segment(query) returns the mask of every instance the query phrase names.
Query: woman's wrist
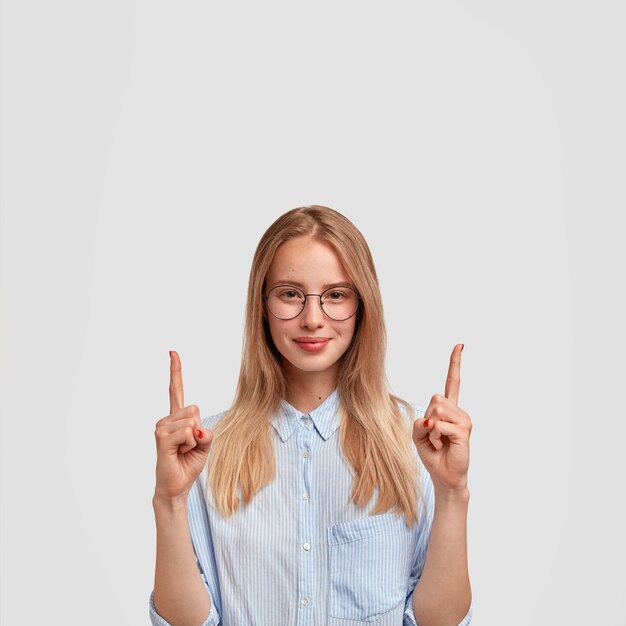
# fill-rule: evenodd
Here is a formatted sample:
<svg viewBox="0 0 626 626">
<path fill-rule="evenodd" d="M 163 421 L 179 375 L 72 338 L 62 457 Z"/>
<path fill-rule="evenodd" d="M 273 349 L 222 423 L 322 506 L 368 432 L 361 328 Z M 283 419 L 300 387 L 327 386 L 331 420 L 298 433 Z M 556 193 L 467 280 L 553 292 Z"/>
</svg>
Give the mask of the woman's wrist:
<svg viewBox="0 0 626 626">
<path fill-rule="evenodd" d="M 155 492 L 152 500 L 153 508 L 156 514 L 176 514 L 187 511 L 187 492 L 183 495 L 175 497 L 170 497 L 164 496 Z"/>
<path fill-rule="evenodd" d="M 456 489 L 438 488 L 434 487 L 435 500 L 439 502 L 454 505 L 463 505 L 467 506 L 470 498 L 470 493 L 468 487 L 464 485 L 464 487 Z"/>
</svg>

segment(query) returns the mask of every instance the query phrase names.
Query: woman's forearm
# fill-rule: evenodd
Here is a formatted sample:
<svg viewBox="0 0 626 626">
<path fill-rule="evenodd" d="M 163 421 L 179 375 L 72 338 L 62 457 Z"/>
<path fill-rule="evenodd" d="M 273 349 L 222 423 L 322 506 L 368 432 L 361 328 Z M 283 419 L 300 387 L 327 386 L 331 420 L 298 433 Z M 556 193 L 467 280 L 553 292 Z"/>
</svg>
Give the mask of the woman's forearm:
<svg viewBox="0 0 626 626">
<path fill-rule="evenodd" d="M 157 612 L 173 626 L 200 626 L 209 615 L 211 604 L 210 597 L 200 576 L 194 553 L 189 529 L 186 502 L 174 502 L 158 500 L 155 496 L 152 503 L 155 513 L 157 536 L 156 559 L 154 591 L 154 602 Z"/>
<path fill-rule="evenodd" d="M 471 599 L 471 592 L 468 569 L 467 552 L 467 515 L 469 500 L 469 490 L 465 489 L 462 493 L 453 495 L 435 495 L 435 509 L 428 550 L 422 574 L 415 588 L 413 599 L 414 615 L 419 626 L 457 626 L 469 610 Z"/>
</svg>

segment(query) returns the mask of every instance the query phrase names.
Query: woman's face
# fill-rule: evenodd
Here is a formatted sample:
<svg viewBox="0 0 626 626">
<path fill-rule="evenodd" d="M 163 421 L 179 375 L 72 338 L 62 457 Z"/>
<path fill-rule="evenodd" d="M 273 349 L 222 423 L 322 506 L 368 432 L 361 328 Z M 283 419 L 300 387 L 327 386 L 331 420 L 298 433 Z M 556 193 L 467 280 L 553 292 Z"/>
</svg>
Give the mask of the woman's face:
<svg viewBox="0 0 626 626">
<path fill-rule="evenodd" d="M 324 372 L 336 377 L 339 366 L 338 362 L 349 346 L 355 332 L 356 314 L 346 320 L 338 321 L 329 318 L 322 310 L 319 296 L 306 297 L 305 307 L 297 317 L 289 320 L 278 319 L 265 308 L 272 339 L 283 360 L 283 365 L 291 374 L 300 375 L 304 372 Z M 308 237 L 299 237 L 279 245 L 265 279 L 265 296 L 274 286 L 284 284 L 298 288 L 306 294 L 320 294 L 331 286 L 350 285 L 350 280 L 333 248 L 327 243 Z M 324 338 L 325 342 L 314 344 L 305 342 L 307 338 Z"/>
</svg>

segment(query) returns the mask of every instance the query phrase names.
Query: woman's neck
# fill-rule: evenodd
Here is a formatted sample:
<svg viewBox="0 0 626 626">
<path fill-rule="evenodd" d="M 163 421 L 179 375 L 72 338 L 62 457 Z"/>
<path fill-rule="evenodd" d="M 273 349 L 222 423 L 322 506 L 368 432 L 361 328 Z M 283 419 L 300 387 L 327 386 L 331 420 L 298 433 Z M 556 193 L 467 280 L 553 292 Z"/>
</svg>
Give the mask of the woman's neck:
<svg viewBox="0 0 626 626">
<path fill-rule="evenodd" d="M 288 403 L 303 413 L 307 413 L 319 406 L 332 392 L 335 388 L 337 384 L 337 371 L 335 368 L 319 372 L 308 372 L 291 368 L 289 363 L 284 366 L 287 383 L 287 391 L 285 399 Z"/>
</svg>

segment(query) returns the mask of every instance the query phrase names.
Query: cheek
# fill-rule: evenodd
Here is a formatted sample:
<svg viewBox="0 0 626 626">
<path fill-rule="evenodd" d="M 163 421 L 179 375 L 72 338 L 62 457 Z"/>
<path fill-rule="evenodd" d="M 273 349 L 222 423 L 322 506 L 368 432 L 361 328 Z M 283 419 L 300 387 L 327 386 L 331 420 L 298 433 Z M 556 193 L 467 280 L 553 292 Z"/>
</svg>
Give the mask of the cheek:
<svg viewBox="0 0 626 626">
<path fill-rule="evenodd" d="M 290 329 L 289 322 L 278 320 L 270 315 L 268 319 L 269 328 L 271 337 L 274 343 L 278 347 L 287 343 L 288 343 L 288 335 L 293 333 Z"/>
<path fill-rule="evenodd" d="M 337 329 L 339 335 L 340 335 L 343 342 L 349 343 L 352 339 L 354 335 L 356 325 L 354 321 L 352 321 L 349 323 L 346 322 L 346 325 Z"/>
</svg>

